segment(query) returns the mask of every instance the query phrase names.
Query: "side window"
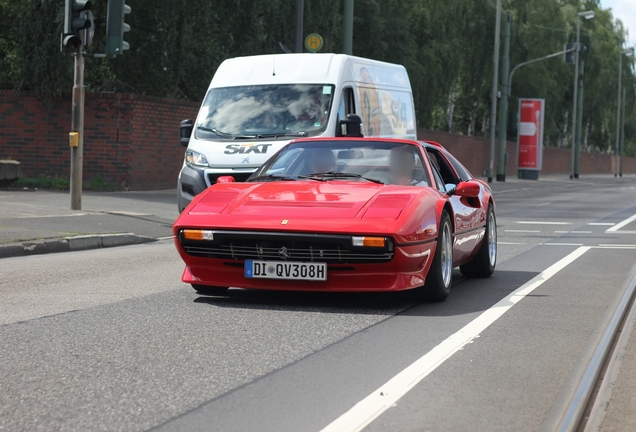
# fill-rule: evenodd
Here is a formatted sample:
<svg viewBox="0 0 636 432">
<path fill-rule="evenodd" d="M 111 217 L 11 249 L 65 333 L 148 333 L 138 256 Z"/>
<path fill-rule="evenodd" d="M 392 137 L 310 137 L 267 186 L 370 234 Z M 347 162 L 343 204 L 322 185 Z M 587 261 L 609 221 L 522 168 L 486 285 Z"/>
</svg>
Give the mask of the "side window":
<svg viewBox="0 0 636 432">
<path fill-rule="evenodd" d="M 430 154 L 429 154 L 427 149 L 427 154 L 435 182 L 435 185 L 438 190 L 445 193 L 446 191 L 445 183 L 444 182 L 439 171 L 439 166 L 436 158 Z"/>
<path fill-rule="evenodd" d="M 461 181 L 467 181 L 471 179 L 473 177 L 463 165 L 456 159 L 451 155 L 445 155 L 446 157 L 453 166 L 458 176 Z"/>
<path fill-rule="evenodd" d="M 454 169 L 443 155 L 436 149 L 430 149 L 426 149 L 433 160 L 445 184 L 450 184 L 457 185 L 460 181 Z"/>
<path fill-rule="evenodd" d="M 346 105 L 346 114 L 355 114 L 356 112 L 354 95 L 353 88 L 349 87 L 348 87 L 344 89 L 344 97 Z"/>
<path fill-rule="evenodd" d="M 346 119 L 348 114 L 355 114 L 355 103 L 353 89 L 354 88 L 348 87 L 343 89 L 342 95 L 340 99 L 338 110 L 338 117 L 340 121 Z"/>
</svg>

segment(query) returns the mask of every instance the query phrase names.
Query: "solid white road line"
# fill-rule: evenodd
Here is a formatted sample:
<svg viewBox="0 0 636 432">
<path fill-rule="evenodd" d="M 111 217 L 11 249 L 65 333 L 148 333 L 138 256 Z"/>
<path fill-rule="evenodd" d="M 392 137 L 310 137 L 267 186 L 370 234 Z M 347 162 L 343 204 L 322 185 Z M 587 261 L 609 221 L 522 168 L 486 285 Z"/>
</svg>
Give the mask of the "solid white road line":
<svg viewBox="0 0 636 432">
<path fill-rule="evenodd" d="M 497 244 L 500 245 L 524 245 L 528 243 L 511 242 L 504 242 L 498 241 Z"/>
<path fill-rule="evenodd" d="M 540 221 L 517 221 L 518 224 L 527 224 L 546 225 L 568 225 L 572 223 L 568 222 L 560 222 Z"/>
<path fill-rule="evenodd" d="M 442 342 L 422 357 L 403 370 L 375 391 L 359 402 L 348 411 L 324 428 L 322 432 L 360 431 L 393 405 L 410 390 L 454 354 L 476 338 L 487 328 L 497 320 L 514 305 L 534 290 L 584 254 L 591 247 L 580 247 L 498 302 L 464 327 Z"/>
<path fill-rule="evenodd" d="M 523 233 L 539 233 L 542 231 L 538 230 L 505 230 L 505 232 Z"/>
<path fill-rule="evenodd" d="M 581 243 L 541 243 L 538 245 L 547 246 L 572 246 L 579 247 L 584 245 Z"/>
<path fill-rule="evenodd" d="M 612 226 L 616 224 L 614 223 L 589 223 L 586 225 L 595 226 Z"/>
<path fill-rule="evenodd" d="M 611 232 L 615 232 L 619 230 L 621 228 L 636 220 L 636 214 L 635 214 L 630 217 L 624 220 L 613 226 L 607 230 L 606 229 L 606 233 Z"/>
</svg>

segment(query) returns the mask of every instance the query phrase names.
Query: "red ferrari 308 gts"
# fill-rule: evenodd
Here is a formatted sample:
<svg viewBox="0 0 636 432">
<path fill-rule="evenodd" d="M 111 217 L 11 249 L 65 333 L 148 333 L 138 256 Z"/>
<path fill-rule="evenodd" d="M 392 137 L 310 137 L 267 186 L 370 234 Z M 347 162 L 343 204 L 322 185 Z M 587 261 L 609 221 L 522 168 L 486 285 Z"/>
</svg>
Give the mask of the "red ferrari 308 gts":
<svg viewBox="0 0 636 432">
<path fill-rule="evenodd" d="M 176 220 L 173 229 L 177 248 L 186 266 L 181 279 L 202 295 L 217 295 L 232 287 L 279 290 L 318 291 L 388 291 L 411 290 L 417 297 L 440 301 L 448 297 L 452 284 L 453 267 L 458 266 L 465 276 L 488 277 L 494 272 L 497 251 L 495 205 L 491 190 L 487 183 L 473 177 L 455 158 L 438 143 L 403 140 L 367 138 L 321 138 L 293 140 L 271 158 L 244 183 L 234 182 L 233 177 L 220 177 L 217 183 L 198 195 Z"/>
</svg>

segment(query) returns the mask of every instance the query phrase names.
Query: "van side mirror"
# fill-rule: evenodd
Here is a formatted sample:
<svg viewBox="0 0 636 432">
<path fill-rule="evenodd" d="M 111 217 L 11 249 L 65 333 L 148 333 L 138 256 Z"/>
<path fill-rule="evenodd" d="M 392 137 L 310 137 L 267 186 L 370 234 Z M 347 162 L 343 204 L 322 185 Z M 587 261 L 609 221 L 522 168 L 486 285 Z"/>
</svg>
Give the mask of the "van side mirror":
<svg viewBox="0 0 636 432">
<path fill-rule="evenodd" d="M 193 127 L 193 123 L 192 119 L 187 119 L 180 122 L 180 144 L 185 147 L 187 147 L 192 133 Z"/>
<path fill-rule="evenodd" d="M 353 114 L 349 114 L 346 120 L 340 121 L 341 136 L 358 137 L 363 137 L 362 128 L 362 121 L 360 116 Z"/>
</svg>

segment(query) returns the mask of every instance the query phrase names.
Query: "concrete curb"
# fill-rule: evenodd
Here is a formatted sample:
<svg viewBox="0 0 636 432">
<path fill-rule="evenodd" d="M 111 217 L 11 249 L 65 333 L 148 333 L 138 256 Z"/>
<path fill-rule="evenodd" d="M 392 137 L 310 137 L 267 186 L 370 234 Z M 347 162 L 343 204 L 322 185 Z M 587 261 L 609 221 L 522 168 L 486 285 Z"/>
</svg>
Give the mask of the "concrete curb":
<svg viewBox="0 0 636 432">
<path fill-rule="evenodd" d="M 37 242 L 27 242 L 15 244 L 10 244 L 0 245 L 0 258 L 6 258 L 51 253 L 78 251 L 94 249 L 138 244 L 158 241 L 155 238 L 137 235 L 133 233 L 121 233 L 113 234 L 89 235 L 46 240 Z"/>
</svg>

